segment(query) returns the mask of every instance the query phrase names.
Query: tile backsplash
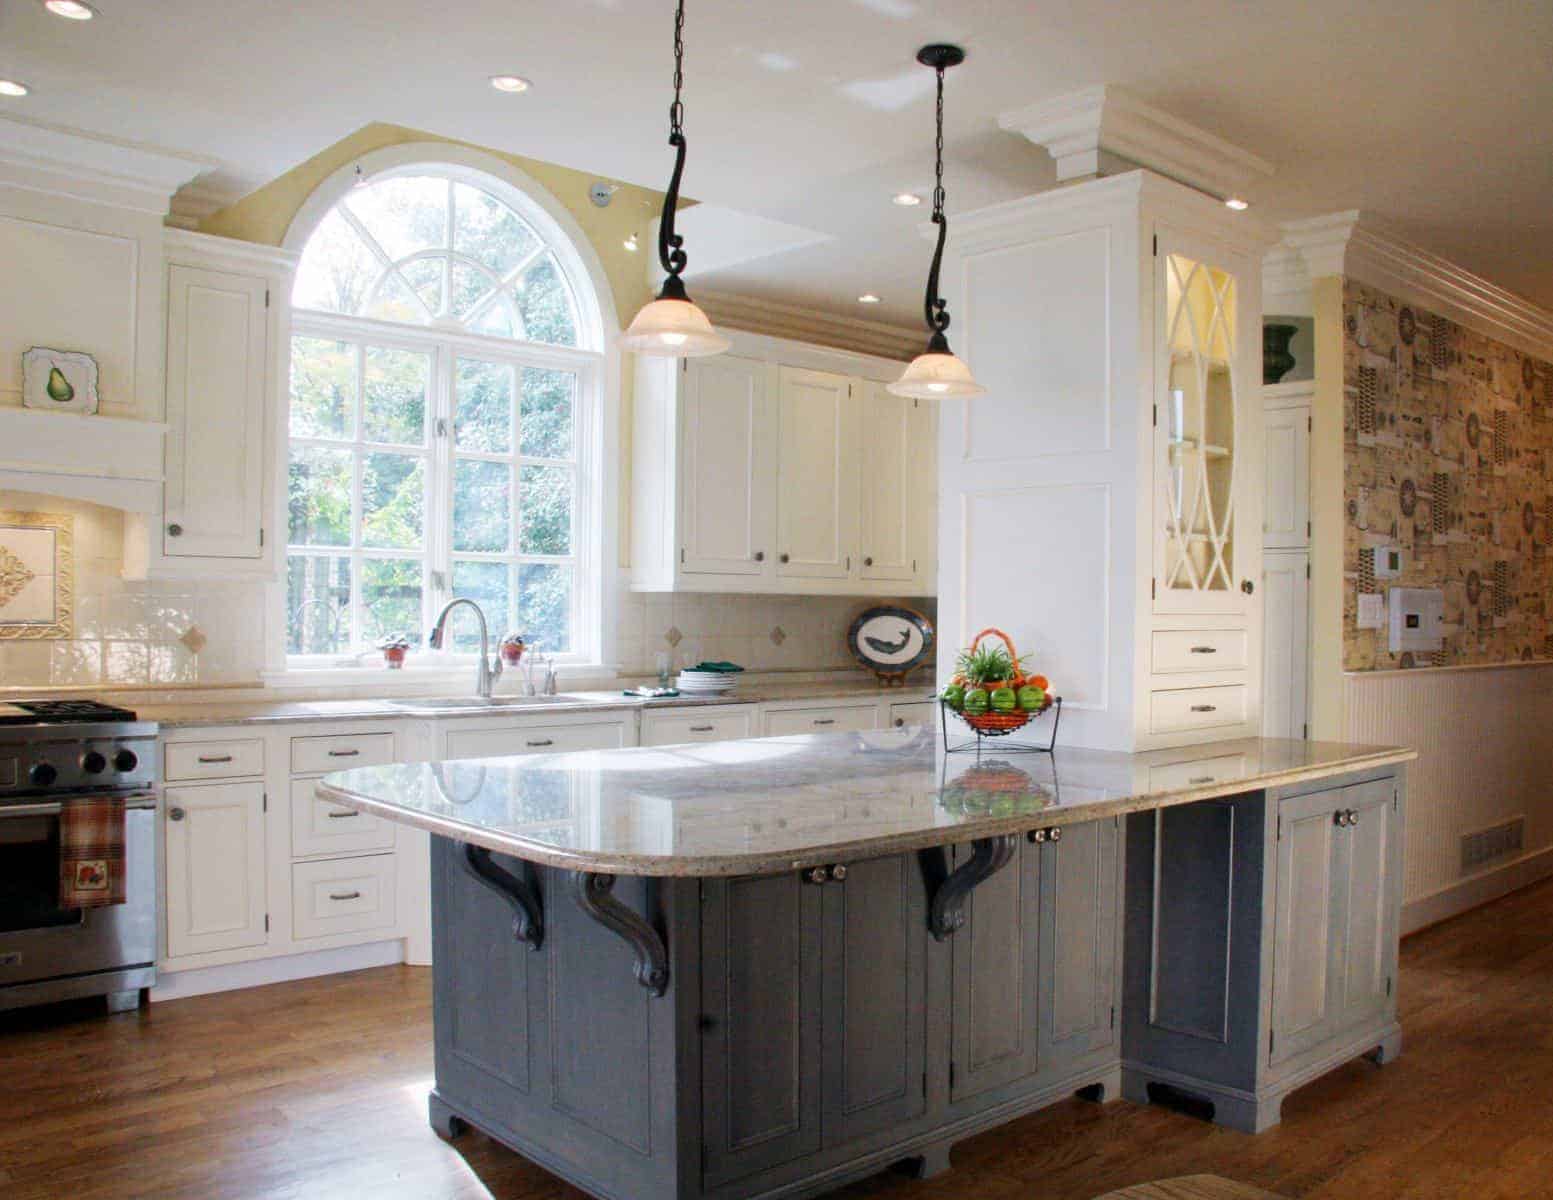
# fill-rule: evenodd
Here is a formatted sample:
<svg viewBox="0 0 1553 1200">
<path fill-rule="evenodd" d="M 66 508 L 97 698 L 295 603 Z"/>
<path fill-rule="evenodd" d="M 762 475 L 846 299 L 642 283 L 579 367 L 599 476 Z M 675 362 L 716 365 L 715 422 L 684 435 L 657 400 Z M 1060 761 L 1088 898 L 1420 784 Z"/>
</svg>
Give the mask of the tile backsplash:
<svg viewBox="0 0 1553 1200">
<path fill-rule="evenodd" d="M 265 588 L 263 584 L 191 580 L 130 582 L 121 578 L 123 558 L 123 515 L 116 510 L 42 495 L 0 492 L 0 509 L 70 514 L 74 516 L 75 610 L 72 640 L 0 641 L 0 687 L 257 683 L 264 661 Z"/>
</svg>

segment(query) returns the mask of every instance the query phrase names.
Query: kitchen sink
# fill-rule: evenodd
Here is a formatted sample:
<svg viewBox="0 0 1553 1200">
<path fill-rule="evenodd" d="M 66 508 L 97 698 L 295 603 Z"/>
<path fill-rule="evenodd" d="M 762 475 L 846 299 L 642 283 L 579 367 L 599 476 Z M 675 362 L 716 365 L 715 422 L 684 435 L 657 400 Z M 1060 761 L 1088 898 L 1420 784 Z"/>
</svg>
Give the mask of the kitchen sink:
<svg viewBox="0 0 1553 1200">
<path fill-rule="evenodd" d="M 502 696 L 488 698 L 463 696 L 452 698 L 417 698 L 389 701 L 394 707 L 417 711 L 431 711 L 455 709 L 489 710 L 546 706 L 584 703 L 582 697 L 564 695 Z"/>
</svg>

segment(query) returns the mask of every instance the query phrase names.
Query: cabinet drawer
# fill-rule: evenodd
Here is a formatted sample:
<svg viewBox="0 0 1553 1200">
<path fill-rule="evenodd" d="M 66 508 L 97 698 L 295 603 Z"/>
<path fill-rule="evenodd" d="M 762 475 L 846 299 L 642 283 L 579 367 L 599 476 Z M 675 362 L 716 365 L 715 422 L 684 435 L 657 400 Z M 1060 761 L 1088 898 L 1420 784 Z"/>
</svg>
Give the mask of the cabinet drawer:
<svg viewBox="0 0 1553 1200">
<path fill-rule="evenodd" d="M 393 850 L 395 837 L 393 824 L 374 815 L 349 809 L 317 798 L 315 794 L 316 781 L 310 780 L 295 780 L 291 786 L 291 842 L 293 855 L 299 857 L 327 854 L 356 853 L 378 850 Z"/>
<path fill-rule="evenodd" d="M 1247 688 L 1243 685 L 1222 686 L 1154 691 L 1151 696 L 1150 731 L 1155 735 L 1215 728 L 1240 724 L 1246 720 L 1247 706 Z"/>
<path fill-rule="evenodd" d="M 257 776 L 264 773 L 264 746 L 260 738 L 222 741 L 170 743 L 165 746 L 165 778 L 169 781 L 199 780 Z"/>
<path fill-rule="evenodd" d="M 395 922 L 394 855 L 378 855 L 365 857 L 292 864 L 292 934 L 298 940 L 361 931 L 392 928 Z"/>
<path fill-rule="evenodd" d="M 472 730 L 451 730 L 447 736 L 445 759 L 454 759 L 507 756 L 620 748 L 625 745 L 624 724 L 611 723 Z"/>
<path fill-rule="evenodd" d="M 353 767 L 386 764 L 394 760 L 394 736 L 389 733 L 311 737 L 296 737 L 291 740 L 291 770 L 293 774 L 325 773 L 343 770 Z"/>
<path fill-rule="evenodd" d="M 1228 755 L 1149 767 L 1149 791 L 1168 791 L 1204 786 L 1231 779 L 1243 777 L 1247 769 L 1244 755 Z"/>
<path fill-rule="evenodd" d="M 744 708 L 730 711 L 721 708 L 670 713 L 652 712 L 644 714 L 642 740 L 643 746 L 654 746 L 739 739 L 753 736 L 753 709 Z"/>
<path fill-rule="evenodd" d="M 903 727 L 909 725 L 936 725 L 939 720 L 938 704 L 933 701 L 893 703 L 889 709 L 890 723 L 893 727 Z"/>
<path fill-rule="evenodd" d="M 785 736 L 797 734 L 844 731 L 866 731 L 877 729 L 878 713 L 877 705 L 863 706 L 829 706 L 771 711 L 765 715 L 765 732 L 767 736 Z"/>
<path fill-rule="evenodd" d="M 1215 630 L 1161 630 L 1152 634 L 1152 671 L 1157 674 L 1246 669 L 1248 659 L 1248 635 L 1245 629 L 1219 629 Z"/>
</svg>

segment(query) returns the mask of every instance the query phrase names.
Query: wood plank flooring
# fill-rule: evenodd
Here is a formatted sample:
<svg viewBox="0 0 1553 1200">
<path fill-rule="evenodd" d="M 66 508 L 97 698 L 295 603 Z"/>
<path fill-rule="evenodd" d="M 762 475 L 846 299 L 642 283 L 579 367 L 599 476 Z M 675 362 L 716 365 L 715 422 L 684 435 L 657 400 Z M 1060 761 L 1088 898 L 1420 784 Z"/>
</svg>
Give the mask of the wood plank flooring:
<svg viewBox="0 0 1553 1200">
<path fill-rule="evenodd" d="M 447 1146 L 425 1124 L 425 1095 L 431 1080 L 429 972 L 399 966 L 162 1004 L 131 1015 L 67 1020 L 59 1009 L 0 1015 L 0 1195 L 7 1200 L 155 1198 L 159 1200 L 357 1200 L 577 1200 L 582 1194 L 477 1133 Z M 924 1183 L 885 1173 L 835 1193 L 836 1200 L 889 1199 L 1082 1200 L 1147 1180 L 1208 1172 L 1304 1200 L 1506 1200 L 1553 1196 L 1553 881 L 1408 939 L 1403 948 L 1400 988 L 1406 1044 L 1402 1060 L 1385 1068 L 1351 1063 L 1289 1098 L 1283 1126 L 1259 1137 L 1230 1133 L 1159 1108 L 1067 1102 L 957 1145 L 953 1172 Z"/>
</svg>

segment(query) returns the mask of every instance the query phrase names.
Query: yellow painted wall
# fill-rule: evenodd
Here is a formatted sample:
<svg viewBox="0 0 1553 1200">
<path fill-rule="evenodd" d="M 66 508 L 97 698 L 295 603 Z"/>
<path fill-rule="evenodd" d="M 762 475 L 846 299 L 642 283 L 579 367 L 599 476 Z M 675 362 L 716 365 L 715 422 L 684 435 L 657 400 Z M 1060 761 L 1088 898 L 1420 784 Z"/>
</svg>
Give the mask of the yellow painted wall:
<svg viewBox="0 0 1553 1200">
<path fill-rule="evenodd" d="M 1329 275 L 1312 281 L 1315 347 L 1315 382 L 1309 462 L 1311 483 L 1310 640 L 1311 736 L 1316 739 L 1340 740 L 1344 723 L 1342 662 L 1343 656 L 1344 435 L 1343 342 L 1342 320 L 1343 278 Z"/>
<path fill-rule="evenodd" d="M 610 284 L 619 320 L 624 326 L 651 294 L 645 275 L 651 244 L 650 225 L 662 205 L 663 193 L 620 183 L 610 207 L 596 207 L 588 197 L 589 186 L 600 177 L 545 162 L 474 146 L 521 169 L 554 195 L 581 227 L 599 258 Z M 315 189 L 333 173 L 370 151 L 410 143 L 470 145 L 400 126 L 374 123 L 341 140 L 229 207 L 210 216 L 200 226 L 200 232 L 266 245 L 280 246 L 295 215 Z M 630 355 L 623 355 L 621 386 L 619 537 L 621 565 L 627 565 L 630 540 L 631 405 L 633 374 Z M 642 249 L 633 253 L 624 248 L 625 239 L 635 232 Z M 671 167 L 666 151 L 665 172 Z"/>
</svg>

